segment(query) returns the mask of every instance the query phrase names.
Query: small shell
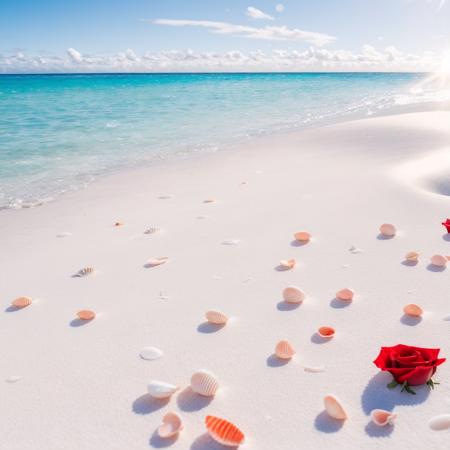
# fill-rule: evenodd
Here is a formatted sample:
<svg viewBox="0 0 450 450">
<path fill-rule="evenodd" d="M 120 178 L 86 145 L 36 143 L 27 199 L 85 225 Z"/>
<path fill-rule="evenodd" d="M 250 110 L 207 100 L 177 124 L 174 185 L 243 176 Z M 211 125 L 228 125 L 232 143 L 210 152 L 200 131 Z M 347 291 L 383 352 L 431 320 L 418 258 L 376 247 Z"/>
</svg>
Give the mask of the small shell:
<svg viewBox="0 0 450 450">
<path fill-rule="evenodd" d="M 380 426 L 393 425 L 394 422 L 397 416 L 397 414 L 395 414 L 390 411 L 388 411 L 380 409 L 375 409 L 371 411 L 370 415 L 372 420 L 376 425 Z"/>
<path fill-rule="evenodd" d="M 217 200 L 213 198 L 210 198 L 206 199 L 202 202 L 205 203 L 215 203 L 216 201 Z"/>
<path fill-rule="evenodd" d="M 292 259 L 285 260 L 281 260 L 280 262 L 280 266 L 286 269 L 290 269 L 294 268 L 296 264 L 296 260 L 292 258 Z"/>
<path fill-rule="evenodd" d="M 406 260 L 410 262 L 417 262 L 419 258 L 420 254 L 418 252 L 414 251 L 409 251 L 405 256 L 405 260 Z"/>
<path fill-rule="evenodd" d="M 308 232 L 305 231 L 295 232 L 294 236 L 296 240 L 304 243 L 309 242 L 311 238 L 311 234 Z"/>
<path fill-rule="evenodd" d="M 431 264 L 440 267 L 446 267 L 448 261 L 447 257 L 442 255 L 436 254 L 431 257 Z"/>
<path fill-rule="evenodd" d="M 114 225 L 114 227 L 118 227 L 123 226 L 123 223 L 121 222 L 115 222 Z"/>
<path fill-rule="evenodd" d="M 214 396 L 219 387 L 219 384 L 215 376 L 210 372 L 206 370 L 200 370 L 193 374 L 191 378 L 191 389 L 195 392 L 203 396 Z"/>
<path fill-rule="evenodd" d="M 77 312 L 77 315 L 80 320 L 91 320 L 95 318 L 96 314 L 94 311 L 88 310 L 82 310 Z"/>
<path fill-rule="evenodd" d="M 386 224 L 382 224 L 379 229 L 380 233 L 384 236 L 391 237 L 395 236 L 396 232 L 396 228 L 393 224 L 385 223 Z"/>
<path fill-rule="evenodd" d="M 229 240 L 222 241 L 222 245 L 226 245 L 230 246 L 239 244 L 241 241 L 238 239 L 227 239 Z"/>
<path fill-rule="evenodd" d="M 324 372 L 325 370 L 325 366 L 323 365 L 319 366 L 305 366 L 303 367 L 305 372 L 316 373 Z"/>
<path fill-rule="evenodd" d="M 323 326 L 318 329 L 318 334 L 323 338 L 331 338 L 333 337 L 335 333 L 335 329 L 331 327 L 327 326 Z"/>
<path fill-rule="evenodd" d="M 163 418 L 161 423 L 158 428 L 158 435 L 163 439 L 169 438 L 174 436 L 180 432 L 184 427 L 181 418 L 177 413 L 173 412 L 168 412 L 170 413 L 165 414 Z"/>
<path fill-rule="evenodd" d="M 79 270 L 76 275 L 78 277 L 82 277 L 90 275 L 94 273 L 94 268 L 90 267 L 86 267 Z"/>
<path fill-rule="evenodd" d="M 350 252 L 354 254 L 358 254 L 364 252 L 364 250 L 353 245 L 349 249 Z"/>
<path fill-rule="evenodd" d="M 433 417 L 428 423 L 430 428 L 435 431 L 441 431 L 450 429 L 450 414 L 443 414 Z"/>
<path fill-rule="evenodd" d="M 340 401 L 333 395 L 330 394 L 324 397 L 324 403 L 326 412 L 333 418 L 340 420 L 344 420 L 348 417 L 346 412 L 342 406 Z"/>
<path fill-rule="evenodd" d="M 418 317 L 422 316 L 423 312 L 422 308 L 419 306 L 415 304 L 407 304 L 403 309 L 403 311 L 406 315 L 414 317 Z"/>
<path fill-rule="evenodd" d="M 159 227 L 155 226 L 152 226 L 150 227 L 144 231 L 144 234 L 153 234 L 159 232 L 161 229 Z"/>
<path fill-rule="evenodd" d="M 283 291 L 283 299 L 288 303 L 297 304 L 302 303 L 305 297 L 305 293 L 302 290 L 295 286 L 287 286 Z"/>
<path fill-rule="evenodd" d="M 32 298 L 25 296 L 17 298 L 16 299 L 12 301 L 11 305 L 16 308 L 23 308 L 28 306 L 31 305 L 32 301 Z"/>
<path fill-rule="evenodd" d="M 243 443 L 245 439 L 244 434 L 235 425 L 228 421 L 224 419 L 213 416 L 206 416 L 205 420 L 205 424 L 208 431 L 210 435 L 214 440 L 223 445 L 236 447 Z"/>
<path fill-rule="evenodd" d="M 145 347 L 141 350 L 140 355 L 141 358 L 147 360 L 154 360 L 158 359 L 163 356 L 163 351 L 155 347 L 154 347 L 148 346 L 150 347 Z"/>
<path fill-rule="evenodd" d="M 354 296 L 354 292 L 352 289 L 348 288 L 343 288 L 345 289 L 342 289 L 336 293 L 336 298 L 340 300 L 347 301 L 352 301 Z"/>
<path fill-rule="evenodd" d="M 147 386 L 148 392 L 152 397 L 159 399 L 163 399 L 171 397 L 174 393 L 180 389 L 178 386 L 174 385 L 164 382 L 156 380 L 152 380 Z"/>
<path fill-rule="evenodd" d="M 290 359 L 296 354 L 295 350 L 290 343 L 286 340 L 279 341 L 275 348 L 275 353 L 278 358 L 285 359 Z"/>
<path fill-rule="evenodd" d="M 149 267 L 153 267 L 161 265 L 167 262 L 169 258 L 165 256 L 163 257 L 159 257 L 148 260 L 146 265 Z"/>
<path fill-rule="evenodd" d="M 226 324 L 228 320 L 228 316 L 223 313 L 219 311 L 210 310 L 212 311 L 206 311 L 205 316 L 206 318 L 209 323 L 215 324 L 219 325 Z"/>
</svg>

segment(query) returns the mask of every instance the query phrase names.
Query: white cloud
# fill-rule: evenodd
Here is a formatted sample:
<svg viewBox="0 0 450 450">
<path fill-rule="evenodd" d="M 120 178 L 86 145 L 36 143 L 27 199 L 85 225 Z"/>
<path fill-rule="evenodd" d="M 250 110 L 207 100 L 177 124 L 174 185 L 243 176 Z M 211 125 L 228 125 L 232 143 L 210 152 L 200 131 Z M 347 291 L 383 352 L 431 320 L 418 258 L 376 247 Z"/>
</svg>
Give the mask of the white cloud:
<svg viewBox="0 0 450 450">
<path fill-rule="evenodd" d="M 274 20 L 275 19 L 271 16 L 256 8 L 252 6 L 248 6 L 246 14 L 248 14 L 246 15 L 254 19 Z"/>
<path fill-rule="evenodd" d="M 256 39 L 288 41 L 303 41 L 317 46 L 321 46 L 329 44 L 335 41 L 336 37 L 323 33 L 306 31 L 295 28 L 291 29 L 285 26 L 266 26 L 261 28 L 249 26 L 238 25 L 222 22 L 197 20 L 177 19 L 156 19 L 151 23 L 162 25 L 180 27 L 184 27 L 188 26 L 204 28 L 212 32 L 219 34 Z"/>
<path fill-rule="evenodd" d="M 275 6 L 275 10 L 280 13 L 284 11 L 285 8 L 283 4 L 280 3 Z"/>
<path fill-rule="evenodd" d="M 68 48 L 70 49 L 67 49 L 67 53 L 72 61 L 75 63 L 81 63 L 83 60 L 82 56 L 80 52 L 72 48 Z"/>
</svg>

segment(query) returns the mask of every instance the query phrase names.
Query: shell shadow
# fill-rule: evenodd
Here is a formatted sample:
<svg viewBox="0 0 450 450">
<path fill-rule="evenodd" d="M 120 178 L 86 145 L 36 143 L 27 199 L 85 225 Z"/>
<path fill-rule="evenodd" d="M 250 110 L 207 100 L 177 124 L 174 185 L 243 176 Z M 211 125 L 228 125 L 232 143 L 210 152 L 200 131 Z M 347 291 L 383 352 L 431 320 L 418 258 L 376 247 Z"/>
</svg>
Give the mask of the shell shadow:
<svg viewBox="0 0 450 450">
<path fill-rule="evenodd" d="M 316 429 L 322 432 L 327 433 L 334 433 L 339 431 L 343 427 L 345 420 L 338 420 L 331 417 L 325 411 L 321 411 L 316 417 L 314 421 L 314 425 Z"/>
<path fill-rule="evenodd" d="M 190 450 L 218 450 L 233 449 L 237 449 L 237 446 L 225 446 L 220 444 L 213 440 L 209 434 L 205 433 L 197 438 L 191 445 Z"/>
<path fill-rule="evenodd" d="M 6 308 L 5 309 L 4 311 L 9 313 L 18 311 L 24 308 L 20 308 L 13 305 L 11 305 Z"/>
<path fill-rule="evenodd" d="M 428 386 L 416 386 L 413 388 L 417 395 L 413 395 L 405 392 L 401 392 L 399 387 L 392 389 L 387 388 L 387 384 L 392 381 L 392 376 L 386 372 L 379 372 L 369 381 L 364 390 L 361 397 L 361 403 L 363 411 L 368 416 L 373 409 L 384 409 L 388 411 L 392 411 L 396 405 L 416 405 L 424 402 L 428 397 L 430 393 Z"/>
<path fill-rule="evenodd" d="M 308 244 L 308 241 L 302 241 L 294 240 L 289 244 L 293 247 L 302 247 Z"/>
<path fill-rule="evenodd" d="M 411 326 L 415 326 L 417 325 L 422 321 L 422 317 L 415 317 L 404 314 L 400 319 L 400 322 L 405 325 Z"/>
<path fill-rule="evenodd" d="M 75 318 L 69 322 L 69 325 L 72 327 L 79 327 L 84 326 L 92 322 L 93 319 L 89 320 L 82 320 L 78 318 Z"/>
<path fill-rule="evenodd" d="M 169 438 L 164 438 L 164 439 L 160 437 L 157 430 L 155 430 L 155 431 L 152 435 L 149 441 L 149 445 L 154 448 L 164 448 L 168 447 L 172 445 L 178 440 L 179 434 L 176 434 L 176 435 Z"/>
<path fill-rule="evenodd" d="M 277 354 L 272 354 L 267 358 L 266 362 L 267 366 L 272 368 L 281 367 L 287 365 L 290 361 L 289 359 L 285 359 L 279 358 L 275 355 Z"/>
<path fill-rule="evenodd" d="M 157 399 L 153 397 L 149 394 L 144 394 L 139 397 L 133 401 L 132 405 L 132 409 L 134 413 L 142 415 L 149 414 L 159 410 L 168 404 L 171 398 L 161 399 Z"/>
<path fill-rule="evenodd" d="M 402 261 L 401 264 L 405 266 L 412 267 L 416 266 L 418 265 L 418 261 L 415 261 L 407 260 L 406 259 Z"/>
<path fill-rule="evenodd" d="M 445 266 L 438 266 L 430 263 L 430 264 L 427 265 L 427 270 L 433 272 L 442 272 L 447 269 L 446 268 Z"/>
<path fill-rule="evenodd" d="M 320 336 L 317 332 L 312 335 L 310 340 L 312 343 L 319 344 L 324 344 L 331 341 L 332 338 L 325 338 L 321 336 Z"/>
<path fill-rule="evenodd" d="M 442 239 L 448 242 L 450 242 L 450 233 L 444 233 L 442 237 Z"/>
<path fill-rule="evenodd" d="M 182 391 L 178 394 L 177 399 L 177 404 L 180 409 L 185 412 L 191 412 L 198 411 L 206 407 L 211 403 L 215 396 L 203 396 L 194 392 L 189 386 Z"/>
<path fill-rule="evenodd" d="M 277 305 L 277 309 L 280 311 L 291 311 L 297 309 L 300 305 L 302 303 L 289 303 L 284 301 L 280 301 Z"/>
<path fill-rule="evenodd" d="M 371 437 L 388 437 L 394 430 L 394 426 L 390 425 L 382 426 L 378 426 L 376 425 L 371 421 L 366 425 L 365 430 L 366 434 L 370 436 Z"/>
<path fill-rule="evenodd" d="M 339 309 L 345 308 L 349 306 L 353 302 L 351 301 L 347 301 L 341 300 L 337 298 L 333 298 L 330 302 L 330 305 L 332 308 Z"/>
<path fill-rule="evenodd" d="M 206 334 L 209 334 L 217 332 L 223 328 L 224 328 L 225 324 L 215 324 L 205 321 L 198 326 L 197 329 L 198 332 Z"/>
<path fill-rule="evenodd" d="M 285 272 L 291 270 L 292 270 L 292 268 L 286 267 L 280 264 L 276 266 L 275 265 L 274 270 L 275 270 L 279 272 Z"/>
<path fill-rule="evenodd" d="M 394 238 L 396 236 L 387 236 L 380 233 L 379 233 L 376 238 L 379 240 L 390 240 Z"/>
</svg>

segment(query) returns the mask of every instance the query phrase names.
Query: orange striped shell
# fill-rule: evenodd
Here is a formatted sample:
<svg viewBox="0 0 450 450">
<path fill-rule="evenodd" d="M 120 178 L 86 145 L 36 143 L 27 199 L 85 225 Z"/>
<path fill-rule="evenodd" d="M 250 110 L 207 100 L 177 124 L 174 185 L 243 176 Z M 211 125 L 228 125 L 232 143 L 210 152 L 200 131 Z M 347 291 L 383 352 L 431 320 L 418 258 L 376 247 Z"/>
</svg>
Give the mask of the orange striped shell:
<svg viewBox="0 0 450 450">
<path fill-rule="evenodd" d="M 238 446 L 244 442 L 245 438 L 244 434 L 242 433 L 240 429 L 230 422 L 224 419 L 213 416 L 206 416 L 205 420 L 205 424 L 208 431 L 210 435 L 214 440 L 223 445 L 228 446 Z"/>
<path fill-rule="evenodd" d="M 16 307 L 17 308 L 23 308 L 28 306 L 32 303 L 32 299 L 29 297 L 23 296 L 25 297 L 19 297 L 12 301 L 12 306 Z"/>
<path fill-rule="evenodd" d="M 294 236 L 297 241 L 304 242 L 304 243 L 309 242 L 311 238 L 311 234 L 308 232 L 305 231 L 295 232 Z"/>
<path fill-rule="evenodd" d="M 323 326 L 318 329 L 318 334 L 323 338 L 331 338 L 333 337 L 335 333 L 335 329 L 331 327 L 327 326 Z"/>
<path fill-rule="evenodd" d="M 77 315 L 80 320 L 90 320 L 94 319 L 96 315 L 94 311 L 88 310 L 82 310 L 77 312 Z"/>
</svg>

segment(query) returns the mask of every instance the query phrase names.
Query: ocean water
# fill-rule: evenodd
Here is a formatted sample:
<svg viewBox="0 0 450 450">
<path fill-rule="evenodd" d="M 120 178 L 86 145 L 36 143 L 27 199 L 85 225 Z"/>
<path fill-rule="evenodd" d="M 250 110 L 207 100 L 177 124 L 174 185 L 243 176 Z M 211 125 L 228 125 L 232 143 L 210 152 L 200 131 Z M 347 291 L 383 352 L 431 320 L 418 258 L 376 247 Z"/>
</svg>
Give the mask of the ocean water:
<svg viewBox="0 0 450 450">
<path fill-rule="evenodd" d="M 81 188 L 101 175 L 123 168 L 149 164 L 160 158 L 178 157 L 194 152 L 208 152 L 226 149 L 228 145 L 259 135 L 314 126 L 353 117 L 363 117 L 385 111 L 397 105 L 430 100 L 430 93 L 415 89 L 426 78 L 425 74 L 179 74 L 69 75 L 0 75 L 0 208 L 17 208 L 33 206 L 48 201 L 65 192 Z"/>
</svg>

